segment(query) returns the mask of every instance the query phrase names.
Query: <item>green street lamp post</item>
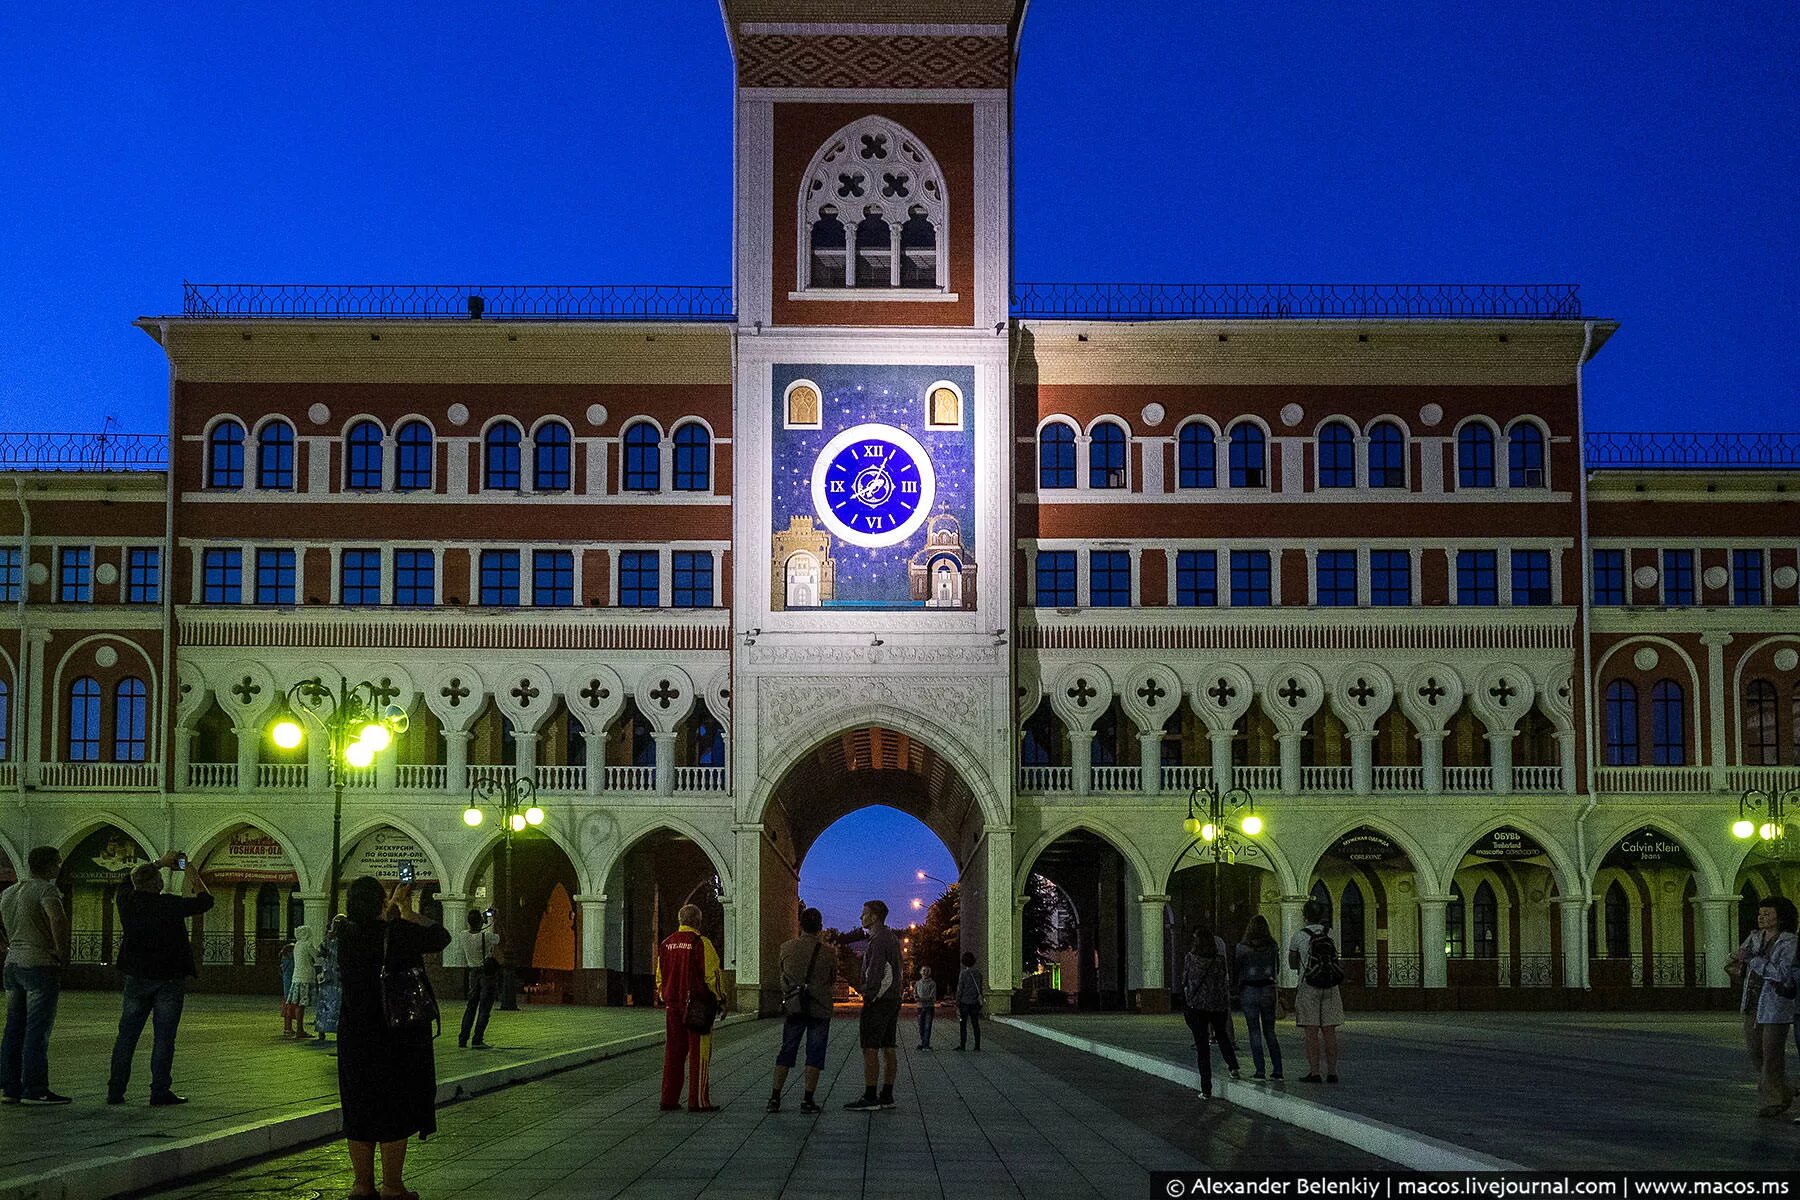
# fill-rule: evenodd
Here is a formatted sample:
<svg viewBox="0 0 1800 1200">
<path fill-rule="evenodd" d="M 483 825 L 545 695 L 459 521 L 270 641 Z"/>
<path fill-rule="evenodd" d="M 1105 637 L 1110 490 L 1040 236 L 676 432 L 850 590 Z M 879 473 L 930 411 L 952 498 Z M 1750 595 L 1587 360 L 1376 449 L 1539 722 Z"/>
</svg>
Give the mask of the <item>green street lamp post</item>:
<svg viewBox="0 0 1800 1200">
<path fill-rule="evenodd" d="M 1732 827 L 1733 836 L 1741 840 L 1757 839 L 1765 849 L 1784 859 L 1788 857 L 1785 835 L 1786 812 L 1790 808 L 1800 808 L 1800 786 L 1782 793 L 1753 789 L 1745 791 L 1740 798 L 1738 817 Z M 1763 819 L 1759 821 L 1751 814 L 1762 813 Z"/>
<path fill-rule="evenodd" d="M 352 685 L 341 675 L 335 690 L 319 676 L 301 680 L 286 692 L 287 715 L 270 725 L 269 735 L 276 746 L 287 751 L 299 748 L 305 742 L 306 730 L 299 717 L 304 716 L 325 736 L 327 773 L 333 793 L 333 825 L 327 896 L 328 918 L 335 914 L 339 899 L 342 801 L 348 771 L 369 768 L 377 754 L 409 727 L 407 710 L 386 700 L 391 693 L 366 680 Z"/>
<path fill-rule="evenodd" d="M 1198 840 L 1189 844 L 1188 849 L 1200 848 L 1201 855 L 1210 853 L 1213 864 L 1211 919 L 1215 934 L 1219 933 L 1220 915 L 1220 879 L 1223 862 L 1236 862 L 1239 852 L 1250 845 L 1249 839 L 1261 834 L 1264 828 L 1263 819 L 1257 814 L 1253 795 L 1239 786 L 1222 792 L 1213 784 L 1194 786 L 1188 798 L 1188 813 L 1183 823 L 1185 832 Z M 1240 813 L 1234 829 L 1230 823 L 1234 815 Z"/>
<path fill-rule="evenodd" d="M 517 1011 L 518 981 L 515 960 L 518 944 L 513 898 L 513 836 L 544 823 L 545 813 L 537 802 L 535 783 L 530 779 L 516 777 L 505 779 L 485 779 L 471 785 L 470 802 L 463 815 L 464 823 L 474 829 L 485 821 L 483 803 L 499 809 L 503 835 L 503 869 L 496 881 L 495 909 L 501 914 L 501 935 L 505 956 L 503 961 L 500 1006 L 503 1011 Z"/>
</svg>

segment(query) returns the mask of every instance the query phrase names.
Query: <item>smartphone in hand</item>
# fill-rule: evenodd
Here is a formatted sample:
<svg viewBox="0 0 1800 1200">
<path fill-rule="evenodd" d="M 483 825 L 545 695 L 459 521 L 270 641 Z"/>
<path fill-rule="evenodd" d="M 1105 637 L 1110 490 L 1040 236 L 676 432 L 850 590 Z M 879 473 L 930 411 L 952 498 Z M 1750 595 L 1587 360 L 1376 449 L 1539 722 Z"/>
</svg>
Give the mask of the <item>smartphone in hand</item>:
<svg viewBox="0 0 1800 1200">
<path fill-rule="evenodd" d="M 415 874 L 413 863 L 409 860 L 403 860 L 398 867 L 398 881 L 402 884 L 409 885 L 414 882 Z"/>
<path fill-rule="evenodd" d="M 189 863 L 188 857 L 185 852 L 179 852 L 176 857 L 175 870 L 180 871 L 187 871 Z"/>
</svg>

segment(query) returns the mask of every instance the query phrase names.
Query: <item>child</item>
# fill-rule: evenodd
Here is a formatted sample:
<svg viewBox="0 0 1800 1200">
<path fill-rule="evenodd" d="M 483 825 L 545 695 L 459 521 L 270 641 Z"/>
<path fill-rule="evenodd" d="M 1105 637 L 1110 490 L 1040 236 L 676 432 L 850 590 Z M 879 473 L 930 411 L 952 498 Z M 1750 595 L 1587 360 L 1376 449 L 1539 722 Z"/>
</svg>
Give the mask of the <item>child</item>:
<svg viewBox="0 0 1800 1200">
<path fill-rule="evenodd" d="M 318 955 L 320 942 L 318 931 L 310 925 L 301 925 L 295 929 L 295 937 L 292 976 L 286 996 L 293 1007 L 297 1036 L 304 1040 L 306 1036 L 304 1009 L 312 1003 L 317 974 Z"/>
<path fill-rule="evenodd" d="M 282 1037 L 287 1040 L 301 1035 L 294 1028 L 298 1017 L 298 1009 L 289 999 L 294 973 L 294 943 L 290 940 L 282 948 L 279 958 L 281 1009 L 284 1027 Z"/>
</svg>

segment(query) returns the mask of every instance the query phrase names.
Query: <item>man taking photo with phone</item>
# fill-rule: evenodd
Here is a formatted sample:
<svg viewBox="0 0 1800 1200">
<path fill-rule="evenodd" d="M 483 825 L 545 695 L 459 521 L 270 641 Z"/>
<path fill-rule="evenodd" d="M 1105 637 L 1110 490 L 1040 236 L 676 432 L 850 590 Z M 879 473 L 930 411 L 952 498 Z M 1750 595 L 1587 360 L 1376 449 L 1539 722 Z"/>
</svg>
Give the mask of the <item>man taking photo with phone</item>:
<svg viewBox="0 0 1800 1200">
<path fill-rule="evenodd" d="M 153 1022 L 150 1097 L 151 1106 L 179 1105 L 187 1100 L 173 1092 L 171 1078 L 176 1034 L 185 999 L 186 978 L 197 975 L 186 920 L 211 909 L 215 902 L 196 869 L 190 869 L 184 852 L 171 852 L 153 862 L 139 864 L 129 875 L 129 886 L 120 888 L 117 900 L 123 936 L 116 963 L 125 976 L 120 1024 L 112 1055 L 107 1104 L 123 1104 L 136 1048 L 147 1018 Z M 181 870 L 184 896 L 165 895 L 162 869 Z"/>
</svg>

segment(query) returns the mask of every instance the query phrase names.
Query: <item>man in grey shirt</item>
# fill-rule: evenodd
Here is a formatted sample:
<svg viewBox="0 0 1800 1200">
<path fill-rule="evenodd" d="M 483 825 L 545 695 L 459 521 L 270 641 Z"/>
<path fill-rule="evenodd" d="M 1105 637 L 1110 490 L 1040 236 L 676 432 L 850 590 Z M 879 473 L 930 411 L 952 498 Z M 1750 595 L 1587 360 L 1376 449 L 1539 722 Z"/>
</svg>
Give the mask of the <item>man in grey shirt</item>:
<svg viewBox="0 0 1800 1200">
<path fill-rule="evenodd" d="M 860 990 L 863 998 L 860 1031 L 864 1060 L 865 1090 L 863 1097 L 844 1106 L 854 1112 L 895 1108 L 893 1089 L 897 1074 L 897 1025 L 903 990 L 900 941 L 895 933 L 886 926 L 887 906 L 882 900 L 869 900 L 863 908 L 861 923 L 870 935 L 863 952 L 863 978 Z M 877 1092 L 878 1062 L 881 1087 Z"/>
<path fill-rule="evenodd" d="M 8 945 L 4 984 L 8 999 L 4 1034 L 0 1038 L 0 1104 L 67 1105 L 71 1100 L 49 1089 L 48 1046 L 60 992 L 61 972 L 69 958 L 69 926 L 56 880 L 63 860 L 54 846 L 39 846 L 28 852 L 28 876 L 0 893 L 0 934 Z"/>
<path fill-rule="evenodd" d="M 800 936 L 783 943 L 779 955 L 783 992 L 784 1021 L 781 1047 L 776 1060 L 772 1094 L 767 1107 L 769 1113 L 779 1113 L 782 1092 L 789 1072 L 795 1064 L 803 1038 L 806 1046 L 805 1089 L 800 1111 L 810 1116 L 822 1112 L 814 1099 L 820 1073 L 825 1062 L 833 1004 L 832 992 L 837 966 L 835 948 L 826 946 L 821 939 L 824 918 L 818 909 L 809 907 L 800 912 Z"/>
</svg>

